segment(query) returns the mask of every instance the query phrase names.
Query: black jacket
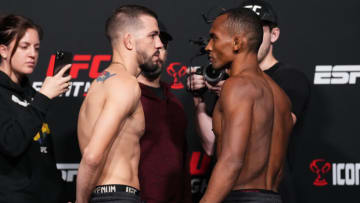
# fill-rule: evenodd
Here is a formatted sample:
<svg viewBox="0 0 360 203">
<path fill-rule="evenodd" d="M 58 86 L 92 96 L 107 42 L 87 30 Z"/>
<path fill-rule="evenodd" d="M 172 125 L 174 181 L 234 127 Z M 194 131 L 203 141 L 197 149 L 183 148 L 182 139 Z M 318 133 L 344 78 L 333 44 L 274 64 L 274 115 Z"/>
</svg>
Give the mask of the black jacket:
<svg viewBox="0 0 360 203">
<path fill-rule="evenodd" d="M 24 79 L 21 85 L 15 83 L 4 73 L 0 70 L 0 203 L 7 202 L 58 202 L 63 185 L 60 174 L 56 167 L 51 140 L 50 130 L 45 122 L 45 117 L 50 101 L 47 97 L 35 91 L 31 86 L 27 78 Z"/>
</svg>

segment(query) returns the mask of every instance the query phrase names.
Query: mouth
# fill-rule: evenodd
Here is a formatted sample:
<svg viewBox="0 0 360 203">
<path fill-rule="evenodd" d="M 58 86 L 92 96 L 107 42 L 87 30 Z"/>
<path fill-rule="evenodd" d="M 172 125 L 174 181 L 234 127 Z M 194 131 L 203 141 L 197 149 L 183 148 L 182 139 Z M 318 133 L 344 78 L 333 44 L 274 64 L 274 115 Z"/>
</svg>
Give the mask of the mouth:
<svg viewBox="0 0 360 203">
<path fill-rule="evenodd" d="M 163 60 L 159 59 L 155 61 L 157 62 L 156 63 L 159 65 L 163 64 L 165 62 Z"/>
<path fill-rule="evenodd" d="M 208 58 L 209 61 L 212 62 L 214 61 L 214 58 L 213 57 L 209 55 Z"/>
<path fill-rule="evenodd" d="M 35 65 L 35 62 L 31 61 L 27 62 L 26 61 L 26 65 L 32 67 L 36 66 Z"/>
<path fill-rule="evenodd" d="M 152 55 L 155 57 L 159 57 L 160 56 L 160 52 L 158 51 L 157 51 Z"/>
</svg>

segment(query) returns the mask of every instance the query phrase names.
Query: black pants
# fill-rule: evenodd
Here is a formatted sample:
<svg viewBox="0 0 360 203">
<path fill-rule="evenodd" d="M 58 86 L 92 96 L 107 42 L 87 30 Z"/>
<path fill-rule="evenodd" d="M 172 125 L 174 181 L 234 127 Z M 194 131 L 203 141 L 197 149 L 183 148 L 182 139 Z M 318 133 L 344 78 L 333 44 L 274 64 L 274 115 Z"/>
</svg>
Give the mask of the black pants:
<svg viewBox="0 0 360 203">
<path fill-rule="evenodd" d="M 132 203 L 142 203 L 140 196 L 133 194 L 132 194 L 125 192 L 108 192 L 110 193 L 98 194 L 92 194 L 90 199 L 90 203 Z"/>
<path fill-rule="evenodd" d="M 248 189 L 246 190 L 235 190 L 230 192 L 228 196 L 224 199 L 223 203 L 243 203 L 241 202 L 248 203 L 282 203 L 281 198 L 279 193 L 277 193 L 270 191 L 254 189 Z"/>
</svg>

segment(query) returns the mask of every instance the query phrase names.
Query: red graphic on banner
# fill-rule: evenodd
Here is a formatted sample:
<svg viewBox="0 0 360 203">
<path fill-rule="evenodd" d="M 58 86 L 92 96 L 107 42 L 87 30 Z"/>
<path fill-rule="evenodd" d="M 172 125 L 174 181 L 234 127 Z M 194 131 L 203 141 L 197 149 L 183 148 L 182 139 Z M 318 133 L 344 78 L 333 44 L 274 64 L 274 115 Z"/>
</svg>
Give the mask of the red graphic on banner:
<svg viewBox="0 0 360 203">
<path fill-rule="evenodd" d="M 192 152 L 192 154 L 190 162 L 190 174 L 193 175 L 204 175 L 207 171 L 209 167 L 211 159 L 210 158 L 210 157 L 203 153 L 199 152 Z"/>
<path fill-rule="evenodd" d="M 310 165 L 310 169 L 312 172 L 317 174 L 317 176 L 314 182 L 313 181 L 313 185 L 318 186 L 324 186 L 328 185 L 328 183 L 324 177 L 325 174 L 330 171 L 331 168 L 331 164 L 323 159 L 316 159 L 312 161 Z"/>
<path fill-rule="evenodd" d="M 70 75 L 71 75 L 73 79 L 78 77 L 78 75 L 80 70 L 87 70 L 90 66 L 89 74 L 89 78 L 93 78 L 91 79 L 97 78 L 100 74 L 99 69 L 101 62 L 107 62 L 111 60 L 111 55 L 93 55 L 93 56 L 89 54 L 85 55 L 76 54 L 75 56 L 74 54 L 72 66 L 70 70 Z M 54 67 L 55 59 L 55 55 L 51 55 L 49 64 L 47 72 L 47 76 L 53 76 Z"/>
<path fill-rule="evenodd" d="M 180 81 L 179 79 L 184 76 L 186 75 L 187 66 L 181 66 L 181 68 L 176 71 L 176 66 L 180 66 L 181 64 L 182 63 L 175 62 L 173 63 L 171 63 L 167 68 L 167 73 L 171 76 L 173 77 L 173 83 L 171 84 L 171 88 L 174 89 L 183 89 L 184 87 L 184 86 Z"/>
</svg>

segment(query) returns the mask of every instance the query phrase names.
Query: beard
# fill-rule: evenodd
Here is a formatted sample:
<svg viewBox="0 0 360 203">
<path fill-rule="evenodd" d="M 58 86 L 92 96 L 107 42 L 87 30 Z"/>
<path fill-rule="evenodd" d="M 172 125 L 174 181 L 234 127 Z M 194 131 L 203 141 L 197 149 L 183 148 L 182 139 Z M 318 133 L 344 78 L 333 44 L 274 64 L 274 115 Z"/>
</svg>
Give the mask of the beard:
<svg viewBox="0 0 360 203">
<path fill-rule="evenodd" d="M 151 81 L 156 79 L 161 75 L 162 71 L 162 67 L 164 63 L 164 60 L 161 60 L 160 58 L 155 62 L 153 62 L 152 57 L 156 56 L 160 56 L 160 52 L 158 51 L 157 51 L 151 56 L 142 51 L 138 51 L 138 56 L 142 59 L 142 63 L 139 65 L 143 76 L 150 80 Z"/>
<path fill-rule="evenodd" d="M 157 68 L 153 70 L 149 71 L 144 70 L 142 71 L 142 75 L 148 79 L 148 80 L 152 81 L 156 79 L 160 76 L 162 72 L 162 68 L 159 66 L 157 66 Z"/>
</svg>

